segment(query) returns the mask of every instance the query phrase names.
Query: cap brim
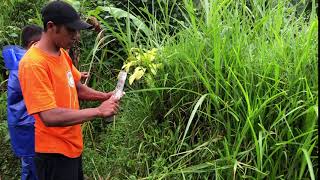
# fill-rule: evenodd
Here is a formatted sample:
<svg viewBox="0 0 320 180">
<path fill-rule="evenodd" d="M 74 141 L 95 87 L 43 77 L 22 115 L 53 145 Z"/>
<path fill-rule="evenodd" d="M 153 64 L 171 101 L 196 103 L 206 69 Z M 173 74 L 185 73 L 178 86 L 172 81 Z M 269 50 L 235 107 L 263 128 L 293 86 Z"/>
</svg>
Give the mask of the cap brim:
<svg viewBox="0 0 320 180">
<path fill-rule="evenodd" d="M 65 24 L 66 26 L 72 29 L 79 30 L 83 30 L 87 29 L 92 28 L 92 25 L 85 22 L 79 19 L 79 20 L 69 23 Z"/>
</svg>

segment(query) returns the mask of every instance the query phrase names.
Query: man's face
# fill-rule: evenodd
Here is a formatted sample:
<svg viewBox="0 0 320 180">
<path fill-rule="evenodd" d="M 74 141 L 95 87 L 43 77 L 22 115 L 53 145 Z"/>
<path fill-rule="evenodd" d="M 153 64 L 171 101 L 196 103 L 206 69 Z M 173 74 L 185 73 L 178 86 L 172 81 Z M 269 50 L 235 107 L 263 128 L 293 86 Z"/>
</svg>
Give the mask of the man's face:
<svg viewBox="0 0 320 180">
<path fill-rule="evenodd" d="M 56 46 L 57 46 L 60 48 L 68 49 L 72 47 L 72 45 L 76 42 L 79 31 L 69 28 L 63 25 L 57 25 L 59 26 L 54 26 L 53 31 L 53 39 L 55 42 Z"/>
</svg>

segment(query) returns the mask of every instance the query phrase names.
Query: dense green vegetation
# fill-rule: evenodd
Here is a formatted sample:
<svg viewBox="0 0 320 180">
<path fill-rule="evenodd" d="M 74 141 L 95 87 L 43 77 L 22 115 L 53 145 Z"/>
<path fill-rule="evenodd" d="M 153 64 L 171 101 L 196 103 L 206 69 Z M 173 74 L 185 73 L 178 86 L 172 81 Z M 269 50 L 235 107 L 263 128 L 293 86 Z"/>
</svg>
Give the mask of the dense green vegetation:
<svg viewBox="0 0 320 180">
<path fill-rule="evenodd" d="M 318 3 L 314 0 L 307 1 L 227 0 L 201 0 L 197 1 L 185 0 L 163 1 L 157 0 L 145 2 L 137 1 L 81 1 L 79 9 L 84 17 L 95 16 L 103 26 L 104 31 L 98 35 L 93 32 L 82 32 L 80 71 L 90 71 L 92 76 L 88 85 L 97 89 L 108 91 L 114 90 L 117 74 L 124 63 L 129 63 L 132 58 L 132 48 L 143 50 L 157 49 L 156 61 L 162 63 L 162 67 L 154 73 L 146 71 L 143 77 L 131 85 L 126 85 L 126 95 L 122 101 L 120 113 L 115 118 L 113 124 L 100 119 L 84 124 L 85 148 L 83 158 L 85 173 L 90 179 L 110 178 L 115 179 L 299 179 L 315 179 L 318 175 L 318 19 Z M 18 29 L 30 21 L 37 22 L 36 12 L 40 9 L 42 2 L 12 1 L 8 4 L 0 5 L 1 9 L 7 5 L 7 14 L 0 16 L 0 40 L 1 46 L 7 43 L 18 43 L 17 39 Z M 5 155 L 0 157 L 0 176 L 4 179 L 19 178 L 19 163 L 10 153 L 6 124 L 5 72 L 0 78 L 0 149 Z M 30 11 L 12 15 L 20 5 L 35 5 Z M 82 107 L 97 106 L 97 103 L 82 103 Z M 12 31 L 5 25 L 12 21 Z"/>
</svg>

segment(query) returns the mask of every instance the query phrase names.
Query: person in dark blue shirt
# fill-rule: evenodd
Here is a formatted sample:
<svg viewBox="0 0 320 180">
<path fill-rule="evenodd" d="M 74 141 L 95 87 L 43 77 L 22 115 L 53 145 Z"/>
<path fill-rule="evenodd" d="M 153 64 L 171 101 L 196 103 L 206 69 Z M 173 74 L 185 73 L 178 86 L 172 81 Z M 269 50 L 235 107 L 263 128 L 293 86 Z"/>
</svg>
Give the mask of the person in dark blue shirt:
<svg viewBox="0 0 320 180">
<path fill-rule="evenodd" d="M 21 158 L 21 163 L 22 167 L 21 174 L 21 180 L 37 180 L 34 161 L 35 150 L 34 149 L 34 125 L 35 121 L 33 116 L 28 115 L 24 102 L 18 78 L 18 72 L 19 62 L 28 49 L 36 42 L 40 40 L 43 30 L 41 27 L 34 25 L 28 25 L 22 29 L 21 38 L 22 47 L 15 45 L 9 45 L 4 47 L 2 52 L 5 64 L 5 66 L 9 72 L 7 95 L 7 106 L 8 126 L 11 146 L 14 153 L 17 157 Z"/>
</svg>

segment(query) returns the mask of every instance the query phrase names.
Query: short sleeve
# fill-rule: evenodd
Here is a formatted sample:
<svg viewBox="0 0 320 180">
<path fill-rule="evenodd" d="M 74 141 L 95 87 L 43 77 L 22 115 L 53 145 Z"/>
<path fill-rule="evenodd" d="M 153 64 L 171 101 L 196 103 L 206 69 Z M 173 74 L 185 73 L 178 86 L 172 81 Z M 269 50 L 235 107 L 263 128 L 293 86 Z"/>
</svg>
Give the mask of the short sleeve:
<svg viewBox="0 0 320 180">
<path fill-rule="evenodd" d="M 41 64 L 20 62 L 19 67 L 19 79 L 21 88 L 27 109 L 28 113 L 31 114 L 39 113 L 39 112 L 55 108 L 57 107 L 54 94 L 53 88 L 47 71 L 45 66 Z"/>
<path fill-rule="evenodd" d="M 81 74 L 73 64 L 72 63 L 71 71 L 76 85 L 80 80 L 81 78 Z"/>
</svg>

